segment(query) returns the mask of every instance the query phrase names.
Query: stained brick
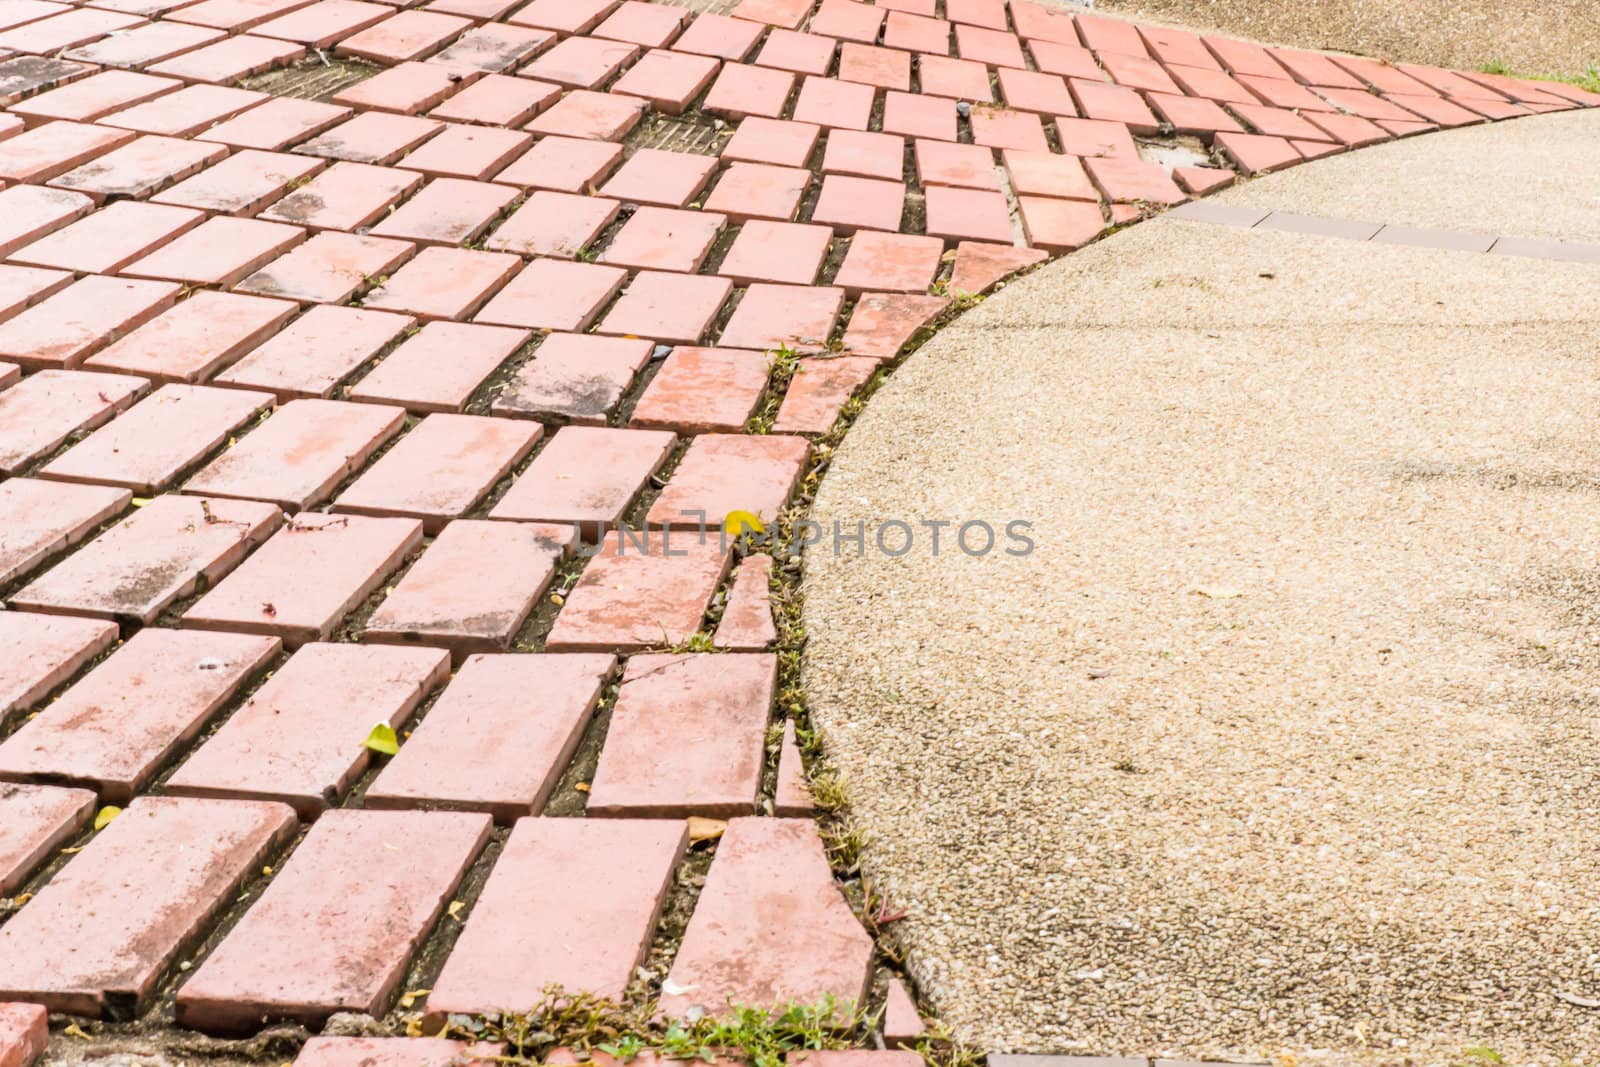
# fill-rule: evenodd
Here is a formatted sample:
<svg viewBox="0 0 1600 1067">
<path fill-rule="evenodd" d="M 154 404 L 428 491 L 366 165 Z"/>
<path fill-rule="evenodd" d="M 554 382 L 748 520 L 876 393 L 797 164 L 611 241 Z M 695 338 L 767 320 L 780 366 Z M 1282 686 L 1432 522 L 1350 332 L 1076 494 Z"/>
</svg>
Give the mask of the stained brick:
<svg viewBox="0 0 1600 1067">
<path fill-rule="evenodd" d="M 371 230 L 372 235 L 408 239 L 423 243 L 455 245 L 468 243 L 480 237 L 519 195 L 515 188 L 483 182 L 438 177 Z"/>
<path fill-rule="evenodd" d="M 329 637 L 342 619 L 376 589 L 422 544 L 422 524 L 414 520 L 304 513 L 290 522 L 242 565 L 183 614 L 182 625 L 280 636 L 290 648 Z M 334 402 L 296 401 L 305 404 Z"/>
<path fill-rule="evenodd" d="M 234 285 L 305 240 L 305 231 L 298 227 L 259 219 L 245 219 L 222 216 L 212 218 L 147 256 L 123 267 L 122 274 L 185 282 L 195 285 Z"/>
<path fill-rule="evenodd" d="M 1182 203 L 1188 197 L 1172 181 L 1165 170 L 1157 164 L 1120 157 L 1089 158 L 1084 158 L 1084 164 L 1091 178 L 1107 200 L 1122 202 L 1142 201 L 1160 204 Z"/>
<path fill-rule="evenodd" d="M 193 81 L 227 84 L 248 76 L 290 64 L 304 56 L 307 50 L 303 45 L 293 42 L 239 34 L 150 66 L 149 72 L 175 76 Z M 207 4 L 202 3 L 193 6 L 199 9 Z"/>
<path fill-rule="evenodd" d="M 920 96 L 905 92 L 891 91 L 885 95 L 882 129 L 887 133 L 955 142 L 957 138 L 957 101 L 934 96 Z M 889 177 L 899 178 L 898 170 Z"/>
<path fill-rule="evenodd" d="M 428 247 L 367 295 L 364 303 L 369 307 L 412 313 L 423 320 L 464 318 L 471 315 L 511 278 L 521 265 L 521 260 L 515 255 L 442 247 Z"/>
<path fill-rule="evenodd" d="M 762 352 L 725 348 L 677 347 L 666 359 L 634 409 L 631 425 L 691 433 L 741 430 L 758 406 L 769 376 L 771 357 Z"/>
<path fill-rule="evenodd" d="M 44 182 L 133 139 L 136 135 L 130 131 L 64 121 L 54 121 L 5 139 L 5 152 L 0 155 L 0 178 L 16 182 Z M 16 220 L 26 217 L 20 205 L 44 194 L 58 197 L 57 203 L 70 202 L 65 194 L 52 194 L 46 189 L 0 197 L 8 225 L 0 230 L 0 252 L 19 241 Z"/>
<path fill-rule="evenodd" d="M 484 416 L 441 413 L 427 416 L 336 499 L 335 511 L 420 518 L 429 534 L 439 533 L 450 519 L 462 518 L 532 449 L 540 434 L 540 427 L 523 421 L 499 419 Z"/>
<path fill-rule="evenodd" d="M 1264 103 L 1277 107 L 1307 111 L 1327 111 L 1333 108 L 1329 103 L 1295 82 L 1272 77 L 1258 77 L 1238 73 L 1235 78 Z"/>
<path fill-rule="evenodd" d="M 363 799 L 368 808 L 424 807 L 488 812 L 503 823 L 542 810 L 582 737 L 599 698 L 602 684 L 615 666 L 615 656 L 595 654 L 471 655 L 400 751 L 380 773 Z M 497 523 L 515 543 L 524 543 L 535 527 Z"/>
<path fill-rule="evenodd" d="M 660 1007 L 668 1017 L 680 1018 L 695 1004 L 715 1016 L 729 1004 L 813 1003 L 830 995 L 841 1005 L 860 1003 L 866 992 L 873 946 L 836 886 L 813 823 L 808 819 L 740 818 L 730 822 L 668 977 L 673 986 L 687 991 L 662 996 Z"/>
<path fill-rule="evenodd" d="M 69 120 L 79 122 L 90 122 L 117 109 L 147 100 L 181 87 L 182 83 L 176 79 L 159 77 L 130 71 L 108 70 L 13 105 L 9 110 L 13 114 L 35 120 Z"/>
<path fill-rule="evenodd" d="M 429 996 L 429 1010 L 452 1012 L 531 1012 L 543 1002 L 548 985 L 609 998 L 621 997 L 643 958 L 688 838 L 683 822 L 660 820 L 614 821 L 571 819 L 526 819 L 519 821 Z M 583 875 L 598 863 L 612 873 L 601 886 Z M 530 898 L 542 902 L 535 912 L 526 907 Z"/>
<path fill-rule="evenodd" d="M 582 424 L 603 425 L 651 354 L 654 345 L 646 339 L 614 338 L 568 333 L 546 335 L 533 359 L 521 366 L 503 391 L 492 400 L 491 413 L 502 416 L 526 416 Z"/>
<path fill-rule="evenodd" d="M 127 507 L 131 494 L 125 490 L 24 478 L 16 478 L 0 483 L 0 586 L 6 585 L 36 569 L 43 562 L 76 543 Z"/>
<path fill-rule="evenodd" d="M 769 588 L 772 570 L 772 557 L 767 555 L 750 555 L 742 559 L 714 638 L 716 648 L 733 651 L 763 651 L 773 644 L 777 637 L 770 600 Z M 876 364 L 872 361 L 856 360 L 857 364 Z"/>
<path fill-rule="evenodd" d="M 835 287 L 805 287 L 761 283 L 750 285 L 720 335 L 718 345 L 776 352 L 780 350 L 811 351 L 827 347 L 845 295 L 843 290 Z"/>
<path fill-rule="evenodd" d="M 82 279 L 0 325 L 0 357 L 27 368 L 76 367 L 87 355 L 170 307 L 179 292 L 178 286 L 163 282 L 141 281 L 92 275 Z"/>
<path fill-rule="evenodd" d="M 68 612 L 148 624 L 171 603 L 193 591 L 202 579 L 213 582 L 233 568 L 251 546 L 263 540 L 281 521 L 277 509 L 263 503 L 163 496 L 158 498 L 81 549 L 14 596 L 13 603 L 19 608 L 51 612 Z"/>
<path fill-rule="evenodd" d="M 694 532 L 680 531 L 669 535 L 657 530 L 634 534 L 609 533 L 568 596 L 545 643 L 547 651 L 622 651 L 678 645 L 699 630 L 710 601 L 728 565 L 728 550 L 716 530 L 703 537 Z"/>
<path fill-rule="evenodd" d="M 227 144 L 234 147 L 275 151 L 284 149 L 316 135 L 343 121 L 351 114 L 350 109 L 314 101 L 285 97 L 276 97 L 259 106 L 202 132 L 199 139 Z"/>
<path fill-rule="evenodd" d="M 732 653 L 727 655 L 641 655 L 629 659 L 589 795 L 588 815 L 641 817 L 688 816 L 726 817 L 752 814 L 764 762 L 765 737 L 776 684 L 776 656 Z"/>
<path fill-rule="evenodd" d="M 97 1016 L 111 1008 L 131 1013 L 143 1007 L 157 980 L 276 848 L 286 842 L 294 828 L 293 812 L 281 805 L 186 800 L 167 797 L 145 797 L 134 802 L 0 929 L 0 986 L 60 1011 Z"/>
<path fill-rule="evenodd" d="M 1275 48 L 1269 50 L 1274 59 L 1291 73 L 1297 82 L 1313 86 L 1364 89 L 1360 81 L 1338 66 L 1328 57 L 1314 52 L 1285 48 Z"/>
<path fill-rule="evenodd" d="M 322 161 L 295 155 L 251 150 L 243 150 L 152 198 L 155 202 L 199 208 L 227 215 L 251 216 L 281 197 L 292 187 L 302 183 L 325 166 Z"/>
<path fill-rule="evenodd" d="M 703 191 L 716 167 L 716 159 L 694 154 L 642 148 L 634 153 L 600 190 L 602 194 L 616 199 L 681 208 Z"/>
<path fill-rule="evenodd" d="M 9 258 L 11 262 L 90 273 L 109 273 L 195 225 L 205 217 L 203 211 L 126 201 L 108 206 L 13 252 Z"/>
<path fill-rule="evenodd" d="M 445 128 L 445 123 L 436 119 L 374 111 L 361 113 L 293 149 L 297 153 L 366 164 L 388 165 Z"/>
<path fill-rule="evenodd" d="M 517 160 L 496 175 L 496 181 L 520 186 L 574 193 L 589 193 L 621 163 L 623 152 L 621 146 L 606 142 L 547 135 Z"/>
<path fill-rule="evenodd" d="M 220 145 L 193 142 L 165 136 L 145 135 L 107 153 L 93 162 L 69 171 L 51 180 L 51 186 L 79 191 L 97 200 L 115 197 L 142 199 L 190 175 L 227 154 L 227 149 Z"/>
<path fill-rule="evenodd" d="M 809 28 L 813 33 L 867 43 L 876 43 L 887 13 L 882 7 L 872 6 L 850 0 L 824 0 L 813 15 Z"/>
<path fill-rule="evenodd" d="M 473 652 L 505 652 L 552 579 L 566 547 L 576 536 L 570 528 L 460 519 L 449 523 L 368 620 L 363 640 L 399 644 L 421 643 L 450 649 L 457 663 Z M 500 561 L 493 569 L 483 566 L 486 559 Z"/>
<path fill-rule="evenodd" d="M 400 345 L 366 376 L 349 389 L 350 399 L 399 405 L 411 411 L 461 412 L 477 389 L 528 340 L 528 330 L 434 321 Z"/>
<path fill-rule="evenodd" d="M 646 206 L 637 209 L 615 234 L 600 258 L 602 262 L 635 269 L 678 271 L 692 273 L 700 268 L 726 223 L 726 217 L 715 213 Z"/>
<path fill-rule="evenodd" d="M 921 56 L 918 63 L 919 90 L 924 94 L 972 102 L 991 102 L 994 97 L 987 68 L 983 63 L 964 59 L 953 59 L 942 56 Z"/>
<path fill-rule="evenodd" d="M 506 72 L 553 44 L 556 36 L 549 31 L 502 23 L 488 23 L 470 30 L 429 60 L 430 64 L 466 74 L 477 71 L 499 73 Z M 436 0 L 427 6 L 428 10 L 482 17 L 470 10 L 475 0 Z M 481 8 L 508 7 L 515 4 L 506 0 L 481 0 Z"/>
<path fill-rule="evenodd" d="M 7 106 L 30 96 L 94 73 L 95 69 L 92 65 L 42 57 L 37 55 L 9 56 L 10 45 L 0 44 L 0 106 Z M 61 7 L 53 13 L 64 13 Z"/>
<path fill-rule="evenodd" d="M 1223 71 L 1175 65 L 1168 65 L 1168 71 L 1188 95 L 1232 103 L 1255 104 L 1258 100 L 1249 90 Z"/>
<path fill-rule="evenodd" d="M 703 339 L 731 291 L 732 283 L 729 279 L 649 271 L 641 271 L 602 322 L 599 330 L 606 333 L 650 337 L 662 342 L 693 344 Z"/>
<path fill-rule="evenodd" d="M 949 21 L 901 11 L 891 11 L 886 20 L 882 43 L 889 48 L 935 55 L 947 55 L 950 50 L 951 26 Z"/>
<path fill-rule="evenodd" d="M 406 967 L 491 832 L 489 817 L 470 813 L 335 811 L 323 815 L 258 901 L 178 992 L 175 1005 L 178 1024 L 207 1030 L 240 1031 L 259 1025 L 262 1019 L 290 1019 L 314 1026 L 340 1010 L 382 1016 L 394 1001 Z"/>
<path fill-rule="evenodd" d="M 1128 126 L 1120 122 L 1059 116 L 1055 120 L 1056 131 L 1064 153 L 1076 156 L 1115 156 L 1132 159 L 1140 158 Z"/>
<path fill-rule="evenodd" d="M 151 628 L 142 630 L 0 746 L 0 776 L 12 779 L 67 782 L 97 790 L 105 803 L 126 805 L 187 742 L 191 741 L 255 674 L 264 669 L 281 648 L 276 638 Z"/>
<path fill-rule="evenodd" d="M 449 655 L 441 650 L 343 644 L 311 644 L 294 653 L 179 769 L 167 783 L 168 792 L 181 795 L 280 799 L 293 805 L 302 818 L 312 818 L 323 812 L 366 770 L 372 756 L 363 743 L 375 722 L 383 721 L 400 728 L 426 697 L 448 679 Z"/>
<path fill-rule="evenodd" d="M 746 19 L 792 30 L 798 29 L 812 11 L 814 0 L 740 0 L 732 13 L 734 17 Z"/>
<path fill-rule="evenodd" d="M 53 852 L 87 825 L 95 810 L 95 797 L 92 792 L 47 786 L 0 783 L 0 860 L 0 896 L 11 897 Z M 8 1032 L 13 1021 L 5 1016 L 10 1005 L 0 1005 L 0 1060 L 12 1054 L 19 1036 Z M 48 1037 L 43 1008 L 38 1007 L 37 1049 L 16 1062 L 17 1067 L 27 1067 L 43 1049 L 44 1039 Z"/>
<path fill-rule="evenodd" d="M 585 249 L 619 215 L 620 203 L 606 198 L 541 190 L 533 193 L 483 244 L 489 250 L 572 259 Z"/>
<path fill-rule="evenodd" d="M 844 406 L 869 379 L 879 365 L 878 360 L 864 357 L 845 356 L 833 358 L 809 358 L 801 360 L 786 392 L 773 427 L 776 433 L 826 433 L 831 429 Z"/>
<path fill-rule="evenodd" d="M 1212 36 L 1203 36 L 1202 41 L 1228 71 L 1236 75 L 1244 74 L 1290 81 L 1289 73 L 1272 58 L 1268 50 L 1256 43 Z"/>
<path fill-rule="evenodd" d="M 341 303 L 374 284 L 412 256 L 416 247 L 408 242 L 326 231 L 317 235 L 247 277 L 235 287 L 238 291 L 294 299 L 304 303 Z"/>
<path fill-rule="evenodd" d="M 320 229 L 352 230 L 372 223 L 384 214 L 390 206 L 415 189 L 424 178 L 416 172 L 349 162 L 338 162 L 319 174 L 308 183 L 289 193 L 260 214 L 262 218 Z"/>
<path fill-rule="evenodd" d="M 298 309 L 292 302 L 202 290 L 88 359 L 84 364 L 85 369 L 129 373 L 161 381 L 196 382 L 206 380 L 282 327 Z"/>
<path fill-rule="evenodd" d="M 319 399 L 292 400 L 189 480 L 184 491 L 206 495 L 270 501 L 287 510 L 301 510 L 327 500 L 341 482 L 404 428 L 404 411 L 398 408 Z"/>
<path fill-rule="evenodd" d="M 724 257 L 717 273 L 741 283 L 774 282 L 810 285 L 816 281 L 833 240 L 831 227 L 764 220 L 754 220 L 745 224 Z"/>
<path fill-rule="evenodd" d="M 1355 115 L 1308 112 L 1303 116 L 1309 121 L 1322 129 L 1334 139 L 1350 147 L 1360 147 L 1388 139 L 1390 134 L 1372 122 Z"/>
<path fill-rule="evenodd" d="M 808 454 L 808 443 L 802 438 L 786 436 L 749 436 L 733 434 L 705 434 L 695 438 L 647 515 L 649 525 L 696 529 L 704 521 L 718 528 L 729 513 L 743 510 L 770 524 L 778 518 L 802 475 Z"/>
<path fill-rule="evenodd" d="M 35 373 L 0 394 L 0 473 L 14 474 L 60 447 L 71 435 L 96 428 L 130 405 L 148 388 L 147 380 L 122 376 L 68 371 L 45 370 Z"/>
<path fill-rule="evenodd" d="M 882 360 L 894 358 L 916 333 L 943 312 L 950 302 L 946 298 L 918 296 L 906 294 L 865 294 L 856 304 L 843 337 L 843 352 Z M 1041 251 L 1037 258 L 1046 258 Z"/>
<path fill-rule="evenodd" d="M 647 481 L 665 461 L 674 444 L 674 434 L 659 431 L 571 426 L 558 430 L 546 446 L 492 509 L 490 518 L 576 525 L 591 540 L 602 529 L 617 525 Z"/>
<path fill-rule="evenodd" d="M 1299 163 L 1302 155 L 1289 142 L 1280 137 L 1233 133 L 1222 133 L 1216 139 L 1217 147 L 1232 160 L 1246 174 L 1262 173 Z"/>
<path fill-rule="evenodd" d="M 358 369 L 415 322 L 412 317 L 358 308 L 320 306 L 312 308 L 282 331 L 218 375 L 213 382 L 275 393 L 281 400 L 297 397 L 329 397 L 343 380 Z"/>
<path fill-rule="evenodd" d="M 1328 135 L 1293 111 L 1253 103 L 1232 105 L 1231 110 L 1262 135 L 1317 140 L 1326 140 Z"/>
<path fill-rule="evenodd" d="M 8 655 L 0 664 L 0 723 L 15 711 L 32 707 L 96 656 L 112 646 L 117 640 L 117 627 L 112 623 L 90 619 L 29 614 L 19 611 L 0 612 L 0 636 L 4 637 Z"/>
</svg>

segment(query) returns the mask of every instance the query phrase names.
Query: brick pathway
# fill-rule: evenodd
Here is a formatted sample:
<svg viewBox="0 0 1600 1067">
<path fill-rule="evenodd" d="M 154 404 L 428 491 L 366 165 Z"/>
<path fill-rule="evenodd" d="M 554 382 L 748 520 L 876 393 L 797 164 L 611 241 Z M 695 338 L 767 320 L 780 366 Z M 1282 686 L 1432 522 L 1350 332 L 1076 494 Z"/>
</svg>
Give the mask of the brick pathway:
<svg viewBox="0 0 1600 1067">
<path fill-rule="evenodd" d="M 529 1009 L 549 982 L 616 996 L 639 976 L 668 1013 L 823 997 L 887 1006 L 890 1037 L 915 1034 L 915 1011 L 847 904 L 809 820 L 768 599 L 772 559 L 731 549 L 714 531 L 736 509 L 773 523 L 811 486 L 818 450 L 854 394 L 966 297 L 1138 218 L 1260 172 L 1426 130 L 1600 103 L 1570 86 L 1261 47 L 1010 0 L 735 0 L 710 13 L 636 0 L 275 0 L 0 0 L 0 502 L 0 851 L 0 999 L 230 1034 L 352 1010 L 386 1016 L 413 981 L 453 1013 Z M 439 1063 L 500 1050 L 314 1040 L 303 1063 Z M 21 1062 L 38 1039 L 36 1015 L 0 1009 L 0 1063 Z M 658 924 L 673 898 L 692 912 L 673 958 Z M 687 840 L 689 816 L 730 819 L 720 844 Z M 377 723 L 399 732 L 400 755 L 383 760 L 364 744 Z M 89 824 L 108 803 L 128 809 L 101 831 Z M 653 531 L 647 553 L 618 523 Z"/>
</svg>

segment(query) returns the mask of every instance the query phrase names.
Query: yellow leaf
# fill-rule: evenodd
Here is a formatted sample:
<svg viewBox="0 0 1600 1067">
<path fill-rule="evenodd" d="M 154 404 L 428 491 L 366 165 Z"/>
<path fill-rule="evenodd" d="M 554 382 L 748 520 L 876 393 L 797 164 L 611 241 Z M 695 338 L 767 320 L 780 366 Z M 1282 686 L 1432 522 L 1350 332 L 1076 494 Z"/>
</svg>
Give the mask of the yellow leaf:
<svg viewBox="0 0 1600 1067">
<path fill-rule="evenodd" d="M 759 534 L 765 532 L 765 527 L 757 516 L 746 511 L 735 510 L 729 512 L 724 520 L 723 527 L 726 532 L 736 537 L 748 532 Z"/>
<path fill-rule="evenodd" d="M 1194 591 L 1198 594 L 1213 599 L 1231 599 L 1243 596 L 1242 591 L 1229 587 L 1198 586 Z"/>
<path fill-rule="evenodd" d="M 108 805 L 101 808 L 94 819 L 93 828 L 98 831 L 103 829 L 122 813 L 122 809 L 116 806 Z"/>
<path fill-rule="evenodd" d="M 692 816 L 687 819 L 690 844 L 696 844 L 705 841 L 720 839 L 729 824 L 724 820 L 715 819 L 696 816 Z"/>
<path fill-rule="evenodd" d="M 65 1035 L 87 1040 L 91 1036 L 83 1031 L 76 1022 L 72 1022 L 62 1031 Z"/>
<path fill-rule="evenodd" d="M 133 497 L 130 502 L 133 507 L 137 508 L 141 508 L 147 505 L 151 500 L 151 498 L 143 497 Z"/>
<path fill-rule="evenodd" d="M 379 722 L 372 728 L 364 742 L 365 747 L 373 752 L 392 756 L 398 752 L 398 739 L 394 728 L 386 722 Z"/>
<path fill-rule="evenodd" d="M 460 915 L 464 907 L 464 902 L 459 900 L 452 900 L 448 906 L 447 911 L 448 916 L 453 920 L 460 921 Z"/>
<path fill-rule="evenodd" d="M 426 988 L 407 991 L 403 994 L 399 1001 L 399 1007 L 403 1010 L 409 1010 L 419 998 L 423 997 L 431 993 L 431 989 Z"/>
<path fill-rule="evenodd" d="M 590 787 L 589 783 L 583 782 L 574 783 L 574 789 L 580 792 L 587 793 L 590 791 Z"/>
</svg>

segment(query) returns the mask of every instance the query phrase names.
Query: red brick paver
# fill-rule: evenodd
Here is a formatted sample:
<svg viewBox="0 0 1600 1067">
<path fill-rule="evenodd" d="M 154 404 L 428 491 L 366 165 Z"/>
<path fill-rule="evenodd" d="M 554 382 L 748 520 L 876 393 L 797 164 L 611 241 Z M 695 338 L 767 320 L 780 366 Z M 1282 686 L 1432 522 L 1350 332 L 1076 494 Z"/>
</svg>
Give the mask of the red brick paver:
<svg viewBox="0 0 1600 1067">
<path fill-rule="evenodd" d="M 95 795 L 90 791 L 39 785 L 0 783 L 0 827 L 6 832 L 0 838 L 0 896 L 12 896 L 56 849 L 88 825 L 95 809 Z M 0 1005 L 0 1063 L 5 1060 L 8 1039 L 4 1005 Z"/>
<path fill-rule="evenodd" d="M 430 1010 L 452 1012 L 526 1012 L 542 1004 L 548 986 L 613 998 L 620 997 L 644 955 L 688 836 L 683 822 L 662 820 L 525 819 L 518 822 L 475 909 L 438 978 L 429 999 Z M 585 876 L 599 865 L 609 872 L 602 884 Z M 537 911 L 526 907 L 529 899 L 541 901 Z"/>
<path fill-rule="evenodd" d="M 322 816 L 246 917 L 179 989 L 175 1007 L 179 1023 L 216 1032 L 252 1028 L 265 1019 L 289 1019 L 314 1024 L 341 1010 L 382 1015 L 396 996 L 404 968 L 490 834 L 489 817 L 470 813 L 333 811 Z"/>
<path fill-rule="evenodd" d="M 834 883 L 819 839 L 808 819 L 742 818 L 731 821 L 669 976 L 671 984 L 688 992 L 663 995 L 660 1008 L 670 1017 L 682 1017 L 694 1004 L 716 1013 L 728 1004 L 815 1003 L 826 994 L 842 1003 L 859 1003 L 866 991 L 872 945 Z"/>
<path fill-rule="evenodd" d="M 395 808 L 420 806 L 490 812 L 502 823 L 540 812 L 577 745 L 599 698 L 602 684 L 615 666 L 615 657 L 601 654 L 546 654 L 538 655 L 474 655 L 468 659 L 397 756 L 381 772 L 366 795 L 367 807 Z M 530 528 L 499 523 L 516 532 Z"/>
<path fill-rule="evenodd" d="M 168 792 L 191 796 L 271 798 L 289 803 L 307 820 L 326 810 L 368 765 L 372 754 L 362 745 L 375 722 L 384 722 L 398 728 L 415 710 L 419 703 L 448 678 L 450 656 L 439 650 L 314 643 L 299 650 L 195 752 L 167 783 Z"/>
<path fill-rule="evenodd" d="M 134 802 L 0 929 L 0 990 L 79 1015 L 101 1015 L 113 1001 L 130 1009 L 140 1007 L 165 969 L 203 932 L 209 919 L 233 898 L 238 887 L 294 829 L 293 813 L 284 805 L 147 797 Z"/>
</svg>

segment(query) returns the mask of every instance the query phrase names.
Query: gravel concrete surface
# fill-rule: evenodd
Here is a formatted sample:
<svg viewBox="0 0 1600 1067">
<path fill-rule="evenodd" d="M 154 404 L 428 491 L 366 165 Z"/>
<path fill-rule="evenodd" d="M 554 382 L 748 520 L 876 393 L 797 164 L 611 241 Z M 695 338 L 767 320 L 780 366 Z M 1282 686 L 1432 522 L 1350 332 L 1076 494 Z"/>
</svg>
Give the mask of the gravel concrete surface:
<svg viewBox="0 0 1600 1067">
<path fill-rule="evenodd" d="M 1542 115 L 1388 142 L 1249 181 L 1210 198 L 1220 202 L 1345 219 L 1472 231 L 1487 234 L 1600 242 L 1600 112 L 1576 111 Z"/>
<path fill-rule="evenodd" d="M 1472 69 L 1497 61 L 1526 76 L 1581 74 L 1589 64 L 1600 64 L 1600 5 L 1586 0 L 1292 0 L 1099 0 L 1096 9 L 1133 18 L 1153 18 L 1203 31 L 1221 32 L 1265 42 L 1370 55 L 1385 59 Z"/>
<path fill-rule="evenodd" d="M 825 477 L 813 516 L 823 522 L 1031 519 L 1034 553 L 964 557 L 947 532 L 935 557 L 926 528 L 905 556 L 812 550 L 807 562 L 808 697 L 871 845 L 867 869 L 899 910 L 912 973 L 948 1023 L 983 1049 L 1254 1058 L 1294 1052 L 1301 1062 L 1454 1064 L 1465 1046 L 1485 1045 L 1515 1063 L 1593 1062 L 1600 1050 L 1599 680 L 1600 267 L 1365 244 L 1155 219 L 1015 282 L 930 341 L 873 398 Z"/>
</svg>

